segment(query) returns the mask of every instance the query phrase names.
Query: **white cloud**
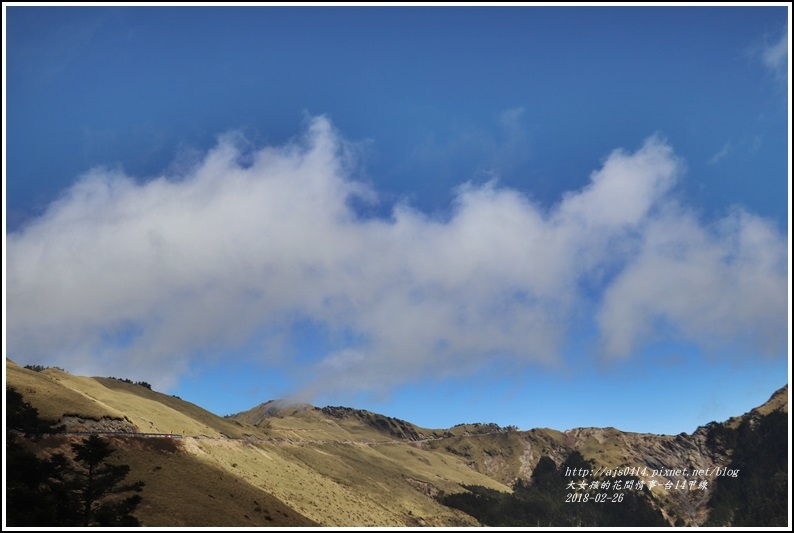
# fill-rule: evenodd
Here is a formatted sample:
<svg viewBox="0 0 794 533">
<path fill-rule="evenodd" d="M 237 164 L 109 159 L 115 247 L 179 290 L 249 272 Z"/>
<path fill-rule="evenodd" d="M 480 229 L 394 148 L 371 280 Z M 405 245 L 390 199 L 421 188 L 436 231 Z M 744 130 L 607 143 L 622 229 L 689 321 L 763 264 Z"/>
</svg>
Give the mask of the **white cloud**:
<svg viewBox="0 0 794 533">
<path fill-rule="evenodd" d="M 776 42 L 764 46 L 761 50 L 761 59 L 764 65 L 770 69 L 778 76 L 787 80 L 788 68 L 788 34 L 786 30 Z"/>
<path fill-rule="evenodd" d="M 459 179 L 459 173 L 479 179 L 485 176 L 497 176 L 512 171 L 530 158 L 531 154 L 528 132 L 525 123 L 525 110 L 522 106 L 503 110 L 493 117 L 493 123 L 488 125 L 458 124 L 453 131 L 444 133 L 429 130 L 413 150 L 410 156 L 411 164 L 426 169 L 430 168 L 438 173 L 439 177 Z M 472 164 L 471 168 L 461 168 L 461 161 Z"/>
<path fill-rule="evenodd" d="M 616 357 L 628 356 L 658 331 L 669 331 L 708 349 L 734 344 L 751 353 L 779 353 L 787 341 L 787 254 L 784 240 L 768 222 L 738 209 L 712 227 L 703 227 L 689 214 L 670 206 L 667 212 L 648 222 L 639 252 L 606 290 L 598 318 L 605 355 Z"/>
<path fill-rule="evenodd" d="M 499 113 L 497 117 L 499 122 L 505 130 L 521 132 L 522 129 L 521 118 L 525 112 L 525 108 L 518 106 L 520 107 L 509 108 Z"/>
<path fill-rule="evenodd" d="M 711 166 L 716 164 L 723 159 L 728 156 L 731 151 L 731 144 L 732 143 L 728 142 L 714 155 L 708 160 L 707 164 Z"/>
<path fill-rule="evenodd" d="M 13 360 L 61 365 L 77 373 L 128 376 L 168 388 L 195 358 L 218 356 L 253 344 L 261 347 L 257 356 L 274 365 L 291 365 L 280 343 L 291 324 L 307 320 L 327 328 L 333 345 L 303 369 L 312 390 L 383 389 L 418 376 L 468 375 L 495 358 L 553 366 L 560 364 L 560 346 L 583 302 L 597 306 L 604 354 L 621 358 L 639 349 L 662 319 L 680 335 L 700 344 L 749 342 L 760 350 L 775 351 L 785 345 L 786 279 L 784 239 L 762 220 L 739 210 L 714 226 L 705 226 L 675 204 L 669 193 L 684 168 L 665 141 L 653 136 L 636 152 L 613 151 L 583 190 L 569 193 L 553 208 L 536 205 L 522 192 L 491 184 L 459 186 L 449 219 L 433 219 L 405 204 L 395 205 L 390 218 L 359 219 L 349 204 L 353 196 L 372 202 L 376 193 L 348 177 L 350 151 L 325 118 L 314 118 L 304 138 L 286 145 L 245 152 L 235 136 L 224 136 L 199 164 L 175 178 L 163 177 L 141 184 L 117 172 L 95 168 L 39 218 L 19 232 L 7 235 L 8 354 Z M 598 288 L 596 295 L 583 292 L 584 283 Z"/>
</svg>

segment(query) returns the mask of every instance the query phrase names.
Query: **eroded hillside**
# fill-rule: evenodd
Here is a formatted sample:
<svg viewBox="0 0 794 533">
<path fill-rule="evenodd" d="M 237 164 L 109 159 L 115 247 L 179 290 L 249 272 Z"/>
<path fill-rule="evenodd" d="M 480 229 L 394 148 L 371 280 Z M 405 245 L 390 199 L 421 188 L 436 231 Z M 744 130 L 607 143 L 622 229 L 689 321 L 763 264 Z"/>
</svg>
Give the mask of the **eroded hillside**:
<svg viewBox="0 0 794 533">
<path fill-rule="evenodd" d="M 708 520 L 710 490 L 667 490 L 663 485 L 693 481 L 691 472 L 702 471 L 696 480 L 715 483 L 717 468 L 729 465 L 733 448 L 715 436 L 718 429 L 711 425 L 677 436 L 628 433 L 611 428 L 581 428 L 563 432 L 547 428 L 525 431 L 488 424 L 470 424 L 442 430 L 421 428 L 405 421 L 347 407 L 318 407 L 269 402 L 233 416 L 221 418 L 183 400 L 117 379 L 78 377 L 53 368 L 34 372 L 7 361 L 7 385 L 16 388 L 45 418 L 64 424 L 69 432 L 94 432 L 112 439 L 121 460 L 132 467 L 131 476 L 146 482 L 144 499 L 136 514 L 145 525 L 189 526 L 194 525 L 240 526 L 269 525 L 383 526 L 421 525 L 446 526 L 478 525 L 473 517 L 439 503 L 439 495 L 465 491 L 464 485 L 510 493 L 516 482 L 529 483 L 538 463 L 544 455 L 560 466 L 575 449 L 596 467 L 606 470 L 634 466 L 643 482 L 655 481 L 652 502 L 671 524 L 699 525 Z M 777 391 L 767 403 L 747 414 L 725 422 L 725 428 L 747 426 L 778 408 L 787 412 L 788 386 Z M 67 434 L 49 437 L 37 445 L 44 454 L 82 436 Z"/>
</svg>

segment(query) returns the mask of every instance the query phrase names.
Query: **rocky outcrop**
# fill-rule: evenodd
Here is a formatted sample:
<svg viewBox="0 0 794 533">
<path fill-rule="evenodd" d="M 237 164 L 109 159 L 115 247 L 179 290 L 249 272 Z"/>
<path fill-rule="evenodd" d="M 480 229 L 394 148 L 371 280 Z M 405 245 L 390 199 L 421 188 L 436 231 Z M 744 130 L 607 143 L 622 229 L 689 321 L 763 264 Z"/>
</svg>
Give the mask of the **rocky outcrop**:
<svg viewBox="0 0 794 533">
<path fill-rule="evenodd" d="M 68 415 L 61 418 L 58 425 L 63 425 L 67 432 L 107 433 L 137 433 L 141 430 L 124 417 L 124 419 L 105 417 L 98 419 L 85 418 L 74 415 Z"/>
<path fill-rule="evenodd" d="M 675 436 L 647 434 L 625 433 L 612 429 L 584 428 L 571 431 L 573 449 L 579 450 L 586 457 L 605 470 L 627 469 L 633 472 L 649 486 L 654 485 L 652 491 L 661 503 L 661 509 L 672 524 L 679 518 L 687 525 L 701 524 L 707 516 L 708 490 L 698 490 L 700 482 L 713 483 L 718 467 L 724 467 L 729 460 L 725 452 L 707 444 L 707 429 L 700 428 L 692 434 L 682 434 Z M 681 490 L 675 487 L 688 487 Z"/>
<path fill-rule="evenodd" d="M 596 469 L 605 476 L 623 469 L 641 479 L 649 486 L 653 485 L 654 504 L 671 524 L 702 525 L 708 516 L 708 506 L 711 490 L 731 461 L 730 450 L 726 450 L 719 442 L 709 438 L 710 425 L 699 428 L 691 434 L 682 433 L 676 436 L 622 432 L 614 428 L 578 428 L 561 433 L 553 430 L 532 430 L 515 434 L 507 440 L 503 434 L 458 437 L 445 442 L 445 450 L 462 457 L 471 468 L 510 485 L 519 479 L 530 481 L 533 469 L 542 455 L 548 456 L 559 466 L 574 449 L 593 462 Z M 788 390 L 785 386 L 774 393 L 768 402 L 744 415 L 725 421 L 727 427 L 736 427 L 747 419 L 751 425 L 763 416 L 776 409 L 788 410 Z M 704 489 L 699 489 L 701 482 L 705 482 Z"/>
</svg>

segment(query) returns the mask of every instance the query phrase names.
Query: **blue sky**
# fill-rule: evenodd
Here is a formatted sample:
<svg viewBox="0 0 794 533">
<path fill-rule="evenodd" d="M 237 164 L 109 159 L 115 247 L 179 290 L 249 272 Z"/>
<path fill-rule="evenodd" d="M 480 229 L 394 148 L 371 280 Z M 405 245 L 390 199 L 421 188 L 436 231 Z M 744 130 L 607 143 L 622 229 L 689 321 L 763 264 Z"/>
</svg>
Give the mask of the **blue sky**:
<svg viewBox="0 0 794 533">
<path fill-rule="evenodd" d="M 435 428 L 476 421 L 531 427 L 611 426 L 630 431 L 677 433 L 746 412 L 789 381 L 789 7 L 231 7 L 5 7 L 4 245 L 6 354 L 18 363 L 62 366 L 73 373 L 138 379 L 224 416 L 279 397 L 367 409 Z"/>
</svg>

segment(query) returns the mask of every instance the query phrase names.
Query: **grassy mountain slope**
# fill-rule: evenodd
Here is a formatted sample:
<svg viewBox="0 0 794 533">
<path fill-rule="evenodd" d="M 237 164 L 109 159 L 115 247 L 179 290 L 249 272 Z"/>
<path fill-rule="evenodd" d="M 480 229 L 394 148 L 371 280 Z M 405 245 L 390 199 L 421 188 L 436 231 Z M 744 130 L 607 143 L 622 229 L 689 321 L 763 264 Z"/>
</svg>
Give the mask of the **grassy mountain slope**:
<svg viewBox="0 0 794 533">
<path fill-rule="evenodd" d="M 134 513 L 146 527 L 222 527 L 231 524 L 242 527 L 272 526 L 276 527 L 299 526 L 313 526 L 317 524 L 294 510 L 273 496 L 258 489 L 227 470 L 187 452 L 182 439 L 107 436 L 116 450 L 109 461 L 115 464 L 126 464 L 130 466 L 129 480 L 145 482 L 143 501 Z M 60 451 L 68 454 L 69 443 L 81 441 L 79 437 L 64 435 L 53 435 L 34 445 L 46 454 Z"/>
<path fill-rule="evenodd" d="M 85 378 L 52 369 L 35 372 L 6 361 L 7 385 L 17 388 L 43 417 L 66 424 L 71 431 L 111 431 L 177 434 L 186 438 L 150 439 L 129 436 L 113 437 L 120 462 L 131 465 L 130 479 L 145 480 L 144 501 L 135 513 L 145 525 L 171 525 L 262 526 L 319 524 L 328 526 L 477 525 L 472 517 L 438 503 L 437 496 L 464 491 L 464 486 L 478 486 L 508 493 L 518 480 L 528 481 L 542 456 L 548 456 L 559 466 L 574 449 L 598 467 L 615 468 L 636 466 L 650 469 L 644 480 L 654 479 L 661 484 L 685 479 L 672 473 L 650 474 L 650 470 L 677 469 L 712 469 L 729 465 L 733 448 L 713 438 L 713 425 L 676 436 L 625 433 L 612 428 L 581 428 L 563 432 L 547 428 L 524 431 L 487 424 L 466 424 L 443 430 L 422 428 L 402 420 L 344 407 L 317 407 L 269 402 L 223 419 L 190 403 L 140 386 L 108 378 Z M 653 488 L 653 501 L 669 522 L 700 525 L 708 519 L 710 491 L 671 491 Z M 745 420 L 757 420 L 778 408 L 787 412 L 788 386 L 778 390 L 766 404 L 724 424 L 737 427 Z M 44 440 L 41 446 L 65 446 L 65 440 L 77 437 L 59 436 Z M 713 483 L 713 474 L 702 478 Z"/>
<path fill-rule="evenodd" d="M 245 432 L 241 424 L 217 416 L 178 398 L 152 391 L 142 386 L 108 378 L 92 378 L 77 376 L 52 368 L 37 372 L 27 370 L 8 360 L 6 366 L 6 384 L 16 387 L 39 412 L 42 417 L 51 420 L 59 420 L 69 415 L 72 429 L 77 430 L 81 427 L 99 430 L 156 433 L 177 433 L 192 436 L 219 437 L 243 437 Z"/>
<path fill-rule="evenodd" d="M 35 372 L 7 361 L 7 385 L 15 387 L 47 419 L 64 422 L 70 431 L 111 431 L 184 434 L 189 438 L 171 439 L 144 439 L 133 437 L 113 437 L 120 452 L 116 461 L 131 465 L 130 478 L 145 480 L 144 502 L 136 513 L 145 525 L 225 525 L 232 526 L 293 524 L 317 522 L 326 525 L 477 525 L 471 517 L 437 503 L 432 496 L 439 491 L 461 491 L 461 484 L 478 484 L 507 492 L 510 488 L 472 470 L 455 456 L 424 451 L 412 443 L 396 440 L 380 429 L 357 420 L 341 421 L 313 407 L 291 408 L 261 428 L 211 414 L 190 403 L 131 383 L 105 378 L 84 378 L 53 369 Z M 171 452 L 152 451 L 140 442 L 167 442 L 175 446 Z M 184 516 L 184 508 L 195 506 L 196 517 Z M 76 439 L 62 436 L 52 439 Z"/>
</svg>

